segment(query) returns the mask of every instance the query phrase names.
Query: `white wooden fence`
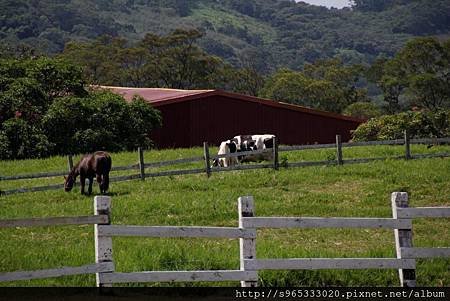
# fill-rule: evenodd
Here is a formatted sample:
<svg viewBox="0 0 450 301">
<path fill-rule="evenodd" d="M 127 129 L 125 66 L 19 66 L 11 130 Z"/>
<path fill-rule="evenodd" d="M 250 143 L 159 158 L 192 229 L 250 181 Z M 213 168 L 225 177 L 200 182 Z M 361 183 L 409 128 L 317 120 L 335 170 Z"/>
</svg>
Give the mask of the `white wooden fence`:
<svg viewBox="0 0 450 301">
<path fill-rule="evenodd" d="M 97 262 L 97 263 L 75 267 L 61 267 L 53 269 L 48 269 L 33 271 L 20 271 L 0 273 L 0 282 L 9 281 L 26 280 L 74 275 L 100 273 L 114 270 L 114 266 L 113 262 Z M 30 227 L 45 226 L 81 225 L 84 224 L 110 224 L 110 215 L 100 213 L 92 216 L 62 217 L 39 218 L 21 219 L 12 219 L 0 220 L 0 228 Z M 97 202 L 98 197 L 96 197 L 94 202 Z"/>
<path fill-rule="evenodd" d="M 143 282 L 204 282 L 241 281 L 241 287 L 258 286 L 258 270 L 308 270 L 331 269 L 398 269 L 401 286 L 414 287 L 416 283 L 416 258 L 450 257 L 450 248 L 415 248 L 412 244 L 412 219 L 427 217 L 450 217 L 450 207 L 434 207 L 408 208 L 408 195 L 404 192 L 394 192 L 391 196 L 393 218 L 355 218 L 335 217 L 331 218 L 315 217 L 256 217 L 254 213 L 254 201 L 252 196 L 239 197 L 238 202 L 239 227 L 153 226 L 110 225 L 111 207 L 111 199 L 107 196 L 96 196 L 94 200 L 94 216 L 34 219 L 0 220 L 0 227 L 22 227 L 79 224 L 94 224 L 96 263 L 79 267 L 67 267 L 35 271 L 21 271 L 0 273 L 0 281 L 11 281 L 95 273 L 98 287 L 108 287 L 116 283 Z M 112 238 L 117 236 L 160 237 L 174 237 L 223 238 L 240 239 L 240 270 L 164 271 L 120 272 L 116 272 L 114 266 Z M 385 228 L 394 230 L 397 258 L 289 258 L 283 259 L 257 258 L 256 250 L 257 232 L 258 228 Z"/>
</svg>

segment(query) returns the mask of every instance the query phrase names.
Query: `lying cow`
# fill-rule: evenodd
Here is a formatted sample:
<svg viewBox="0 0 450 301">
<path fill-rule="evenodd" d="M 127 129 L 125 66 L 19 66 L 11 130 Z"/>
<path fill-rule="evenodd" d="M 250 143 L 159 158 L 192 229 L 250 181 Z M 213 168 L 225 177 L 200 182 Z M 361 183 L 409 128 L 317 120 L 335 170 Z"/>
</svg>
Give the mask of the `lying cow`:
<svg viewBox="0 0 450 301">
<path fill-rule="evenodd" d="M 268 149 L 273 149 L 273 139 L 276 135 L 267 134 L 262 135 L 252 135 L 250 139 L 245 139 L 246 136 L 242 136 L 243 138 L 240 147 L 240 151 L 252 151 Z M 263 153 L 257 154 L 252 154 L 243 156 L 240 160 L 241 163 L 252 162 L 270 161 L 273 160 L 273 152 L 268 151 Z"/>
<path fill-rule="evenodd" d="M 265 149 L 269 149 L 273 148 L 273 141 L 274 135 L 264 134 L 266 135 L 242 135 L 236 136 L 229 140 L 222 142 L 219 148 L 218 155 L 260 150 Z M 213 166 L 217 166 L 226 167 L 235 165 L 239 163 L 255 162 L 259 162 L 265 160 L 273 160 L 273 152 L 265 152 L 258 154 L 249 154 L 247 155 L 229 158 L 218 158 L 213 161 Z"/>
</svg>

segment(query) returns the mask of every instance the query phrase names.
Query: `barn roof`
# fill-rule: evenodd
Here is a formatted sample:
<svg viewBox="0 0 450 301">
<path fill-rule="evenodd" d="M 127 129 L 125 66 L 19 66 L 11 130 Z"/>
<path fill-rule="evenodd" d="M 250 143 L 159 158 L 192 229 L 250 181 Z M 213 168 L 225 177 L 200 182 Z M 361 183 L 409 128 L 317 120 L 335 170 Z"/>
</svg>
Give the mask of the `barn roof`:
<svg viewBox="0 0 450 301">
<path fill-rule="evenodd" d="M 274 107 L 283 108 L 296 111 L 338 119 L 364 123 L 366 121 L 364 120 L 352 117 L 305 107 L 297 105 L 260 98 L 246 95 L 228 92 L 221 90 L 185 90 L 161 88 L 139 88 L 125 87 L 99 86 L 99 88 L 111 90 L 113 92 L 122 95 L 129 102 L 136 95 L 140 96 L 155 107 L 180 102 L 192 100 L 212 96 L 220 96 L 258 103 Z"/>
</svg>

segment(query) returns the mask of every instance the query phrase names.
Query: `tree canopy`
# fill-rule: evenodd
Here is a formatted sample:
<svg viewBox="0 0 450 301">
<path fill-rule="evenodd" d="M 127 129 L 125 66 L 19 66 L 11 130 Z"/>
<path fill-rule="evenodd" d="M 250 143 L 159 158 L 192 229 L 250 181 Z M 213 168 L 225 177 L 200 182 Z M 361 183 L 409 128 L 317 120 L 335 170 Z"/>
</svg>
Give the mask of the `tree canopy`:
<svg viewBox="0 0 450 301">
<path fill-rule="evenodd" d="M 81 69 L 63 60 L 41 57 L 37 58 L 18 59 L 12 58 L 0 60 L 0 159 L 16 159 L 42 157 L 58 154 L 80 153 L 103 149 L 114 151 L 135 149 L 139 146 L 150 147 L 151 143 L 149 136 L 151 130 L 161 124 L 161 118 L 159 113 L 141 99 L 135 99 L 129 104 L 120 96 L 104 91 L 89 91 L 84 88 L 85 84 Z"/>
<path fill-rule="evenodd" d="M 368 100 L 366 90 L 357 87 L 358 80 L 362 73 L 363 69 L 359 66 L 346 66 L 337 58 L 332 60 L 319 60 L 313 64 L 307 64 L 301 72 L 284 69 L 279 71 L 269 78 L 260 93 L 262 97 L 278 100 L 329 111 L 340 113 L 349 105 L 355 102 L 360 102 Z"/>
<path fill-rule="evenodd" d="M 179 28 L 196 28 L 205 34 L 197 43 L 208 53 L 219 57 L 236 67 L 245 67 L 249 59 L 259 72 L 272 72 L 281 67 L 299 71 L 305 63 L 313 63 L 318 59 L 340 58 L 347 62 L 360 62 L 370 63 L 380 56 L 392 56 L 412 37 L 426 35 L 448 35 L 450 31 L 450 2 L 446 0 L 354 0 L 352 9 L 329 9 L 300 2 L 281 0 L 194 0 L 190 1 L 170 0 L 67 0 L 63 1 L 43 0 L 38 1 L 18 0 L 5 0 L 0 2 L 0 38 L 4 44 L 16 45 L 23 43 L 36 47 L 44 53 L 60 53 L 68 41 L 91 41 L 103 35 L 123 38 L 134 43 L 143 39 L 147 33 L 152 32 L 159 36 L 165 35 Z"/>
<path fill-rule="evenodd" d="M 441 43 L 435 38 L 425 37 L 423 38 L 417 38 L 408 42 L 403 49 L 398 52 L 394 58 L 386 60 L 381 60 L 373 64 L 369 73 L 369 79 L 377 83 L 384 93 L 384 100 L 389 113 L 394 113 L 402 110 L 399 98 L 404 97 L 406 100 L 405 108 L 410 108 L 414 106 L 431 110 L 450 107 L 450 41 Z"/>
</svg>

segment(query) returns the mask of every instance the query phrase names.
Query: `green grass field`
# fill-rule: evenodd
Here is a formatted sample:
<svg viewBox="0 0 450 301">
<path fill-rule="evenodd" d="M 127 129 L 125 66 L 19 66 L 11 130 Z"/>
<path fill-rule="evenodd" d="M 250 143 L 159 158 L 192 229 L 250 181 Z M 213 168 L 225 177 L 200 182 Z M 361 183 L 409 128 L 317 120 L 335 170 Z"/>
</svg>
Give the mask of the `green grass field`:
<svg viewBox="0 0 450 301">
<path fill-rule="evenodd" d="M 116 183 L 112 183 L 110 189 L 113 205 L 112 223 L 134 225 L 171 225 L 238 226 L 237 197 L 244 195 L 254 195 L 257 216 L 377 217 L 391 217 L 390 193 L 394 191 L 408 191 L 411 206 L 450 206 L 450 158 L 414 160 L 390 160 L 361 164 L 268 170 L 239 171 L 215 173 L 208 179 L 205 174 L 164 177 Z M 113 255 L 117 271 L 231 269 L 239 269 L 239 240 L 223 239 L 177 239 L 113 238 Z M 93 226 L 65 226 L 61 227 L 12 228 L 0 229 L 0 271 L 33 270 L 94 263 Z M 271 230 L 258 230 L 257 258 L 334 257 L 396 257 L 393 230 L 345 229 Z M 83 196 L 77 190 L 67 193 L 62 190 L 19 194 L 0 197 L 0 219 L 59 216 L 91 215 L 93 211 L 93 197 Z M 326 285 L 349 286 L 399 286 L 397 270 L 326 270 L 322 271 L 260 271 L 260 284 L 268 286 L 322 286 Z M 416 219 L 413 224 L 414 247 L 450 247 L 449 219 Z M 65 170 L 67 166 L 66 158 L 55 157 L 41 160 L 0 161 L 0 176 Z M 417 281 L 419 286 L 450 286 L 450 259 L 417 260 Z M 95 286 L 95 274 L 38 280 L 0 283 L 1 286 Z M 344 159 L 402 155 L 402 146 L 376 146 L 344 149 Z M 198 156 L 202 155 L 202 148 L 145 152 L 145 161 L 150 162 Z M 292 162 L 329 159 L 334 157 L 334 149 L 280 153 L 280 158 Z M 0 181 L 0 190 L 61 183 L 62 177 L 56 178 L 13 181 Z M 137 153 L 113 153 L 113 166 L 137 163 Z M 429 148 L 414 145 L 411 153 L 450 152 L 449 145 Z M 147 284 L 152 286 L 187 285 L 226 285 L 239 286 L 238 282 L 210 283 Z M 203 162 L 163 168 L 165 169 L 203 167 Z M 112 176 L 133 173 L 138 171 L 113 172 Z M 99 191 L 95 185 L 94 193 Z"/>
</svg>

